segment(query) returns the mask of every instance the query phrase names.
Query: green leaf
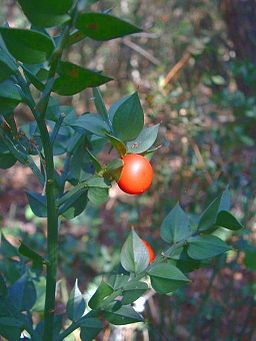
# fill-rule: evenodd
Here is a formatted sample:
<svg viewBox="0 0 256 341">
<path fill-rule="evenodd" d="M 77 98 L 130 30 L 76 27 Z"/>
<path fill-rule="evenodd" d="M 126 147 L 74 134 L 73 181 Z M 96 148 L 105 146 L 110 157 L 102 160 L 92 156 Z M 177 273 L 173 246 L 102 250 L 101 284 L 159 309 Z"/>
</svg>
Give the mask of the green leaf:
<svg viewBox="0 0 256 341">
<path fill-rule="evenodd" d="M 41 217 L 47 217 L 47 210 L 46 197 L 38 193 L 32 192 L 27 192 L 28 201 L 32 211 L 36 216 Z"/>
<path fill-rule="evenodd" d="M 72 0 L 53 0 L 55 1 L 47 0 L 18 0 L 19 3 L 24 13 L 32 24 L 36 26 L 43 27 L 50 27 L 59 25 L 65 23 L 70 17 L 66 13 L 70 8 L 72 4 Z"/>
<path fill-rule="evenodd" d="M 5 281 L 1 273 L 0 274 L 0 298 L 1 300 L 1 296 L 5 296 L 9 293 L 8 292 L 5 282 Z"/>
<path fill-rule="evenodd" d="M 15 247 L 6 239 L 4 234 L 2 232 L 1 235 L 1 239 L 0 248 L 1 254 L 7 257 L 19 256 L 18 249 Z"/>
<path fill-rule="evenodd" d="M 143 31 L 138 27 L 118 18 L 108 14 L 102 13 L 98 13 L 90 12 L 88 13 L 82 13 L 78 16 L 76 24 L 76 28 L 78 29 L 87 36 L 93 39 L 102 41 L 109 40 L 131 34 Z"/>
<path fill-rule="evenodd" d="M 75 322 L 81 317 L 82 317 L 85 311 L 86 305 L 85 300 L 78 286 L 78 281 L 76 278 L 75 284 L 70 294 L 70 296 L 67 303 L 67 315 L 70 320 Z"/>
<path fill-rule="evenodd" d="M 108 139 L 111 144 L 118 152 L 120 156 L 124 156 L 127 152 L 127 149 L 125 144 L 119 139 L 114 136 L 113 136 L 110 134 L 106 133 L 106 135 Z"/>
<path fill-rule="evenodd" d="M 149 263 L 149 255 L 147 249 L 145 245 L 134 230 L 132 230 L 125 242 L 122 248 L 121 253 L 121 263 L 124 269 L 129 272 L 139 273 L 143 271 L 148 267 Z"/>
<path fill-rule="evenodd" d="M 229 210 L 230 208 L 230 193 L 227 187 L 224 192 L 215 199 L 210 204 L 205 210 L 200 217 L 198 228 L 199 231 L 204 231 L 211 230 L 211 229 L 215 224 L 216 226 L 216 221 L 218 213 L 223 210 Z"/>
<path fill-rule="evenodd" d="M 129 278 L 129 276 L 125 275 L 123 273 L 121 274 L 109 276 L 111 277 L 108 279 L 108 283 L 112 288 L 116 290 L 121 288 L 125 286 L 128 282 Z"/>
<path fill-rule="evenodd" d="M 121 98 L 120 99 L 113 103 L 109 110 L 109 116 L 112 123 L 113 119 L 113 118 L 117 109 L 118 109 L 120 105 L 126 101 L 130 96 L 125 96 Z"/>
<path fill-rule="evenodd" d="M 95 188 L 89 188 L 88 193 L 88 198 L 91 203 L 96 206 L 102 205 L 104 203 L 108 200 L 109 194 L 108 189 L 104 188 L 99 188 L 93 187 Z"/>
<path fill-rule="evenodd" d="M 218 226 L 224 227 L 227 229 L 236 231 L 242 229 L 243 227 L 243 226 L 230 212 L 226 211 L 223 210 L 218 213 L 216 224 Z"/>
<path fill-rule="evenodd" d="M 112 324 L 117 325 L 124 325 L 137 322 L 141 322 L 143 321 L 143 317 L 138 313 L 130 306 L 128 305 L 124 305 L 118 310 L 113 312 L 111 311 L 105 311 L 104 310 L 103 315 L 106 320 Z"/>
<path fill-rule="evenodd" d="M 120 177 L 123 165 L 123 161 L 120 159 L 117 159 L 110 161 L 106 167 L 103 172 L 103 176 L 111 180 L 113 180 L 118 181 Z"/>
<path fill-rule="evenodd" d="M 76 193 L 67 200 L 65 202 L 59 209 L 59 214 L 63 215 L 66 219 L 72 219 L 77 216 L 81 214 L 85 209 L 87 205 L 88 201 L 88 192 L 86 191 L 81 191 Z"/>
<path fill-rule="evenodd" d="M 130 96 L 122 103 L 120 105 L 115 112 L 113 119 L 113 127 L 116 137 L 123 141 L 130 141 L 134 139 L 139 135 L 143 128 L 144 124 L 144 115 L 143 110 L 141 106 L 139 98 L 137 93 Z"/>
<path fill-rule="evenodd" d="M 12 154 L 8 153 L 1 153 L 0 156 L 0 168 L 3 169 L 7 169 L 11 167 L 15 164 L 17 160 Z"/>
<path fill-rule="evenodd" d="M 187 251 L 189 256 L 194 259 L 197 260 L 202 260 L 217 256 L 229 250 L 230 250 L 230 248 L 227 244 L 217 237 L 215 236 L 209 235 L 205 235 L 207 236 L 197 236 L 189 238 L 188 241 L 189 245 Z"/>
<path fill-rule="evenodd" d="M 11 80 L 7 80 L 1 83 L 0 84 L 0 111 L 5 112 L 12 111 L 19 103 L 23 101 L 22 93 L 21 92 L 21 88 Z"/>
<path fill-rule="evenodd" d="M 9 289 L 9 299 L 12 304 L 20 311 L 26 311 L 31 309 L 36 301 L 36 291 L 34 285 L 34 283 L 30 280 L 26 274 L 25 274 L 16 281 Z"/>
<path fill-rule="evenodd" d="M 104 303 L 104 299 L 114 292 L 113 288 L 109 285 L 109 284 L 103 281 L 102 281 L 94 294 L 91 298 L 89 302 L 88 301 L 88 306 L 92 309 L 97 309 L 101 307 Z"/>
<path fill-rule="evenodd" d="M 31 310 L 37 312 L 43 312 L 44 310 L 45 303 L 46 287 L 46 279 L 44 276 L 40 276 L 33 279 L 33 283 L 36 291 L 36 301 L 34 305 Z"/>
<path fill-rule="evenodd" d="M 93 71 L 88 69 L 85 69 L 80 66 L 67 62 L 60 62 L 57 70 L 59 77 L 55 81 L 53 87 L 54 92 L 60 95 L 66 96 L 70 96 L 80 92 L 85 89 L 89 87 L 93 87 L 98 86 L 112 80 L 112 78 L 104 75 L 102 73 Z"/>
<path fill-rule="evenodd" d="M 45 262 L 42 256 L 41 256 L 36 252 L 26 245 L 21 241 L 21 244 L 18 249 L 19 253 L 24 256 L 28 258 L 33 261 L 34 268 L 35 267 L 42 267 L 43 263 Z"/>
<path fill-rule="evenodd" d="M 16 64 L 12 59 L 4 50 L 0 49 L 0 82 L 1 82 L 7 79 L 13 74 L 15 74 L 17 70 L 17 66 Z"/>
<path fill-rule="evenodd" d="M 14 28 L 0 27 L 0 34 L 1 34 L 6 46 L 11 54 L 17 59 L 24 63 L 31 64 L 38 64 L 46 61 L 51 54 L 54 48 L 54 43 L 46 34 L 40 33 L 37 31 L 21 29 Z"/>
<path fill-rule="evenodd" d="M 41 91 L 43 91 L 44 87 L 44 85 L 31 70 L 28 66 L 26 66 L 22 65 L 22 68 L 27 79 L 30 83 L 34 85 L 35 88 Z"/>
<path fill-rule="evenodd" d="M 99 333 L 103 328 L 103 324 L 102 321 L 96 318 L 92 318 L 88 317 L 84 319 L 80 325 L 81 330 L 80 335 L 81 341 L 90 341 L 94 340 Z"/>
<path fill-rule="evenodd" d="M 161 238 L 168 243 L 174 243 L 178 242 L 187 238 L 191 235 L 191 230 L 189 224 L 189 218 L 180 206 L 178 202 L 176 205 L 165 218 L 162 223 L 160 229 Z"/>
<path fill-rule="evenodd" d="M 194 271 L 194 270 L 199 268 L 201 264 L 200 261 L 192 259 L 192 258 L 188 256 L 186 248 L 187 247 L 181 246 L 169 253 L 168 258 L 169 258 L 175 262 L 175 266 L 184 273 L 188 273 Z"/>
<path fill-rule="evenodd" d="M 1 317 L 0 320 L 0 335 L 4 337 L 9 340 L 14 341 L 19 341 L 20 339 L 20 335 L 22 331 L 24 328 L 23 323 L 17 319 L 13 317 Z"/>
<path fill-rule="evenodd" d="M 128 153 L 135 153 L 140 154 L 138 153 L 143 153 L 149 149 L 152 146 L 156 140 L 158 134 L 159 128 L 159 123 L 155 125 L 150 127 L 143 128 L 143 129 L 139 135 L 133 141 L 127 142 L 127 145 Z"/>
<path fill-rule="evenodd" d="M 148 286 L 145 282 L 135 281 L 131 281 L 129 284 L 129 282 L 126 284 L 122 293 L 123 297 L 122 302 L 123 305 L 127 305 L 132 303 L 142 296 L 145 291 L 148 290 Z"/>
<path fill-rule="evenodd" d="M 96 135 L 101 136 L 105 136 L 106 132 L 110 131 L 109 130 L 109 127 L 99 114 L 96 114 L 88 113 L 79 117 L 75 122 L 71 123 L 71 126 L 75 128 L 78 127 L 78 128 L 82 128 Z"/>
<path fill-rule="evenodd" d="M 178 268 L 173 265 L 169 263 L 165 263 L 161 264 L 158 264 L 153 267 L 148 271 L 148 276 L 149 274 L 151 282 L 153 289 L 159 293 L 168 293 L 172 292 L 188 283 L 190 281 L 189 280 Z"/>
<path fill-rule="evenodd" d="M 93 93 L 95 106 L 98 114 L 100 114 L 107 124 L 109 124 L 110 120 L 109 115 L 103 100 L 100 90 L 97 88 L 93 88 Z"/>
<path fill-rule="evenodd" d="M 103 188 L 108 189 L 110 186 L 106 183 L 104 178 L 99 176 L 94 176 L 92 177 L 86 181 L 87 186 L 90 188 Z"/>
</svg>

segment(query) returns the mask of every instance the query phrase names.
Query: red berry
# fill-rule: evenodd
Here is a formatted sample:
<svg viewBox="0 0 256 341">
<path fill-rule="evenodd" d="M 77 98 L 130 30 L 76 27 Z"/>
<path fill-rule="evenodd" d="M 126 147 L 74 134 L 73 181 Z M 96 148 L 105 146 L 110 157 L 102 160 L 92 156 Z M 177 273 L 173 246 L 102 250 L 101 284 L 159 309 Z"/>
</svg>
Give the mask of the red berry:
<svg viewBox="0 0 256 341">
<path fill-rule="evenodd" d="M 124 164 L 121 173 L 121 175 L 118 182 L 118 186 L 125 192 L 129 194 L 141 194 L 145 192 L 150 186 L 152 182 L 153 178 L 153 171 L 152 167 L 150 163 L 146 158 L 141 155 L 137 154 L 126 154 L 122 159 Z"/>
<path fill-rule="evenodd" d="M 155 256 L 154 252 L 152 248 L 148 242 L 144 240 L 142 240 L 145 245 L 147 249 L 149 254 L 150 262 L 151 263 L 154 261 L 155 257 Z"/>
</svg>

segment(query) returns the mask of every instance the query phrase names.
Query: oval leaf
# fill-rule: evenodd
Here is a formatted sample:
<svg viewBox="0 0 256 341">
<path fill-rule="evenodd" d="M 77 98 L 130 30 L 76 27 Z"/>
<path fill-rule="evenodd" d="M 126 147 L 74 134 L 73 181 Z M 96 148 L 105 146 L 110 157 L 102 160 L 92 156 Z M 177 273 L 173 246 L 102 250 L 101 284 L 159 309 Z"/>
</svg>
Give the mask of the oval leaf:
<svg viewBox="0 0 256 341">
<path fill-rule="evenodd" d="M 104 298 L 108 297 L 109 295 L 113 293 L 114 290 L 113 289 L 109 284 L 103 281 L 102 281 L 94 294 L 91 298 L 88 304 L 91 309 L 96 309 L 100 307 L 102 303 L 103 305 L 104 303 Z"/>
<path fill-rule="evenodd" d="M 89 12 L 87 13 L 81 13 L 78 17 L 76 24 L 76 28 L 80 30 L 84 34 L 89 37 L 93 39 L 102 41 L 116 38 L 135 33 L 143 31 L 138 27 L 118 18 L 108 14 L 102 13 L 97 13 Z"/>
<path fill-rule="evenodd" d="M 235 230 L 239 230 L 243 228 L 243 226 L 230 212 L 226 211 L 220 211 L 218 214 L 216 224 L 218 226 L 224 227 L 227 229 L 237 231 Z"/>
<path fill-rule="evenodd" d="M 54 48 L 54 44 L 52 40 L 45 34 L 41 33 L 37 31 L 22 29 L 10 28 L 4 27 L 0 27 L 0 33 L 9 51 L 14 57 L 22 62 L 29 64 L 38 64 L 46 61 L 52 52 Z"/>
<path fill-rule="evenodd" d="M 9 112 L 13 110 L 19 103 L 23 101 L 22 92 L 21 93 L 21 88 L 11 80 L 7 80 L 1 83 L 0 84 L 0 111 L 5 112 Z"/>
<path fill-rule="evenodd" d="M 105 136 L 106 132 L 108 132 L 109 127 L 99 114 L 95 114 L 89 113 L 79 117 L 75 122 L 71 123 L 71 126 L 75 128 L 76 127 L 82 128 L 96 135 L 103 136 Z"/>
<path fill-rule="evenodd" d="M 31 209 L 36 216 L 41 217 L 47 217 L 47 212 L 46 197 L 38 193 L 32 192 L 27 192 L 28 201 L 31 208 Z"/>
</svg>

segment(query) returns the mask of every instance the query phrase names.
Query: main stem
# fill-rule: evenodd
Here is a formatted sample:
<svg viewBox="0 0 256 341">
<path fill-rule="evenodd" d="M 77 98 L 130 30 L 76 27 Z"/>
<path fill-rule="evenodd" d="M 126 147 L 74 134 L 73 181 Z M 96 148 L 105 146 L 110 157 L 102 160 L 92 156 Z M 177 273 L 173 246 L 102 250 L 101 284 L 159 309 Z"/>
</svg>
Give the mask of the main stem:
<svg viewBox="0 0 256 341">
<path fill-rule="evenodd" d="M 54 164 L 53 155 L 53 149 L 51 143 L 49 134 L 44 120 L 39 120 L 38 124 L 40 131 L 44 148 L 46 173 L 46 189 L 47 211 L 47 248 L 48 260 L 46 280 L 46 294 L 44 314 L 44 328 L 43 341 L 53 341 L 55 302 L 56 280 L 57 267 L 58 249 L 58 213 L 55 198 Z"/>
</svg>

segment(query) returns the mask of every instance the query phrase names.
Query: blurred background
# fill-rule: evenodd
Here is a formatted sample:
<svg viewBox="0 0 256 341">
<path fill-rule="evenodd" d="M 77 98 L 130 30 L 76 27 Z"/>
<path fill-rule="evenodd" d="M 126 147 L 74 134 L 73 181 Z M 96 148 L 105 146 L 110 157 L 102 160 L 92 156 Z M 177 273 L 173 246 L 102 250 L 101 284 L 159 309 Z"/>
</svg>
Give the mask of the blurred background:
<svg viewBox="0 0 256 341">
<path fill-rule="evenodd" d="M 256 202 L 256 153 L 255 149 L 256 121 L 256 1 L 251 0 L 121 0 L 117 1 L 92 1 L 92 9 L 98 11 L 112 9 L 112 13 L 143 27 L 144 32 L 133 36 L 102 43 L 86 40 L 73 46 L 64 57 L 80 65 L 101 70 L 117 79 L 101 87 L 105 102 L 109 106 L 118 98 L 137 90 L 144 108 L 147 125 L 161 123 L 160 134 L 157 145 L 161 146 L 151 159 L 155 172 L 154 184 L 146 194 L 136 197 L 125 195 L 114 185 L 110 192 L 110 200 L 100 207 L 88 206 L 84 213 L 61 226 L 59 278 L 67 278 L 59 281 L 59 313 L 64 310 L 68 293 L 78 276 L 81 288 L 91 295 L 104 274 L 113 270 L 119 262 L 120 249 L 131 226 L 158 251 L 164 247 L 160 239 L 160 223 L 178 200 L 187 212 L 198 214 L 221 191 L 229 184 L 232 193 L 234 213 L 247 228 L 229 238 L 235 250 L 190 274 L 192 284 L 168 297 L 149 292 L 136 306 L 145 316 L 145 323 L 122 327 L 107 326 L 97 340 L 150 340 L 154 341 L 181 340 L 223 340 L 227 341 L 244 340 L 256 340 L 256 282 L 256 220 L 255 216 Z M 35 217 L 29 208 L 24 190 L 35 190 L 39 186 L 27 169 L 17 163 L 12 169 L 0 171 L 0 199 L 1 229 L 13 244 L 17 244 L 19 239 L 43 253 L 45 249 L 45 220 Z M 24 27 L 26 20 L 14 0 L 0 0 L 0 23 L 9 22 L 10 26 Z M 73 104 L 78 114 L 94 109 L 91 90 L 87 90 L 71 98 L 60 98 L 63 104 Z M 17 106 L 16 119 L 20 125 L 32 119 L 25 107 Z M 0 263 L 0 270 L 8 272 L 8 260 Z M 17 272 L 8 275 L 15 281 L 21 271 L 17 264 Z M 59 158 L 56 163 L 61 167 L 63 159 Z M 74 334 L 69 340 L 80 340 Z"/>
</svg>

